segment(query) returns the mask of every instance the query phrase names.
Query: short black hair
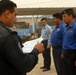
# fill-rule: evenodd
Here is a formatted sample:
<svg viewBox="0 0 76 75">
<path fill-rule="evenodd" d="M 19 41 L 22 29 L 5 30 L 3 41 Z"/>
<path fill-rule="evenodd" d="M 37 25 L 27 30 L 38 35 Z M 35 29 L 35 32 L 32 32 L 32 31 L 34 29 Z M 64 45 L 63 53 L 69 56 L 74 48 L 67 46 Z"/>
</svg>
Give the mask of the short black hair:
<svg viewBox="0 0 76 75">
<path fill-rule="evenodd" d="M 47 18 L 45 17 L 40 20 L 42 21 L 44 20 L 47 21 Z"/>
<path fill-rule="evenodd" d="M 57 13 L 53 14 L 53 17 L 60 18 L 58 19 L 62 20 L 62 14 L 60 13 Z"/>
<path fill-rule="evenodd" d="M 72 8 L 67 8 L 69 9 L 66 9 L 62 11 L 62 16 L 63 14 L 72 15 L 74 18 L 74 12 Z"/>
<path fill-rule="evenodd" d="M 1 1 L 0 2 L 0 15 L 7 10 L 9 10 L 11 13 L 14 12 L 14 7 L 17 7 L 17 5 L 13 2 L 9 0 L 3 1 L 5 0 Z"/>
</svg>

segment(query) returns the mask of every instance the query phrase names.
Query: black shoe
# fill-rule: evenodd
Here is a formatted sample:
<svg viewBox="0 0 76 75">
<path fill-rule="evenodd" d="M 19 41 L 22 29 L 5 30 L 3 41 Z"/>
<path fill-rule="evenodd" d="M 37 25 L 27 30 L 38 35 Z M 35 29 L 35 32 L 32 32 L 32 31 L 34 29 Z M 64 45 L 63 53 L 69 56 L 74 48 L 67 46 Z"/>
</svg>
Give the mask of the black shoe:
<svg viewBox="0 0 76 75">
<path fill-rule="evenodd" d="M 43 72 L 51 70 L 46 68 L 43 70 Z"/>
<path fill-rule="evenodd" d="M 45 69 L 44 65 L 43 67 L 40 67 L 40 69 Z"/>
</svg>

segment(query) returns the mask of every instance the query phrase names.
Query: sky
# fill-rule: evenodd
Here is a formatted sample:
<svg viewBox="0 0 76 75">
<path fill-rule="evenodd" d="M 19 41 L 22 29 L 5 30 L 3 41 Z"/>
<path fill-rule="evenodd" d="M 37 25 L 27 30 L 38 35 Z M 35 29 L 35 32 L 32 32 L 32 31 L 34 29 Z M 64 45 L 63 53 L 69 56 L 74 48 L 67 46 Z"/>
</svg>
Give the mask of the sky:
<svg viewBox="0 0 76 75">
<path fill-rule="evenodd" d="M 10 0 L 16 3 L 19 9 L 20 8 L 24 8 L 35 7 L 39 8 L 37 7 L 76 7 L 76 0 Z"/>
</svg>

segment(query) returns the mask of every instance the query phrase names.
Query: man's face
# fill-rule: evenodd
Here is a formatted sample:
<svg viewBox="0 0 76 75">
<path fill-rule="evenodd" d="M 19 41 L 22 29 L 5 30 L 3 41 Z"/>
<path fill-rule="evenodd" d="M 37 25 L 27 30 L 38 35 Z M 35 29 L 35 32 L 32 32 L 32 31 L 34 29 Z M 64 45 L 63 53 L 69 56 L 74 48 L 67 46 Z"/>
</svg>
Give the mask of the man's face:
<svg viewBox="0 0 76 75">
<path fill-rule="evenodd" d="M 17 8 L 15 6 L 14 8 L 14 12 L 10 13 L 9 11 L 8 20 L 8 27 L 13 27 L 14 22 L 18 19 L 16 19 L 17 12 Z"/>
<path fill-rule="evenodd" d="M 54 17 L 54 20 L 53 20 L 56 25 L 58 25 L 58 18 Z"/>
<path fill-rule="evenodd" d="M 67 24 L 68 24 L 70 20 L 70 16 L 66 14 L 63 14 L 62 17 L 63 21 Z"/>
<path fill-rule="evenodd" d="M 42 20 L 41 22 L 42 26 L 44 26 L 48 23 L 47 22 L 46 20 Z"/>
</svg>

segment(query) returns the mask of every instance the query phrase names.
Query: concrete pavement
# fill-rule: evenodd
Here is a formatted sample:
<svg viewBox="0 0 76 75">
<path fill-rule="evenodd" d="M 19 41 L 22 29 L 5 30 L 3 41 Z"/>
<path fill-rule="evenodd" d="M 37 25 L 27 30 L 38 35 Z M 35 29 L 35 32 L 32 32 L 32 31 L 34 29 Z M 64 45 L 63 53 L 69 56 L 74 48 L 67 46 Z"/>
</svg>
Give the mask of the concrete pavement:
<svg viewBox="0 0 76 75">
<path fill-rule="evenodd" d="M 42 54 L 39 54 L 38 58 L 39 57 L 38 63 L 31 72 L 27 73 L 27 75 L 58 75 L 56 74 L 56 71 L 54 66 L 53 58 L 52 58 L 51 67 L 50 68 L 52 69 L 46 72 L 43 72 L 42 69 L 40 69 L 41 66 L 43 66 L 43 57 L 42 57 Z M 52 57 L 52 53 L 51 53 L 51 57 Z M 52 52 L 52 51 L 51 51 Z"/>
</svg>

